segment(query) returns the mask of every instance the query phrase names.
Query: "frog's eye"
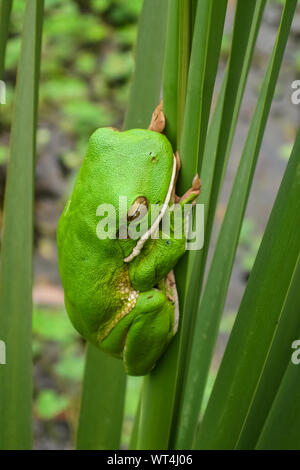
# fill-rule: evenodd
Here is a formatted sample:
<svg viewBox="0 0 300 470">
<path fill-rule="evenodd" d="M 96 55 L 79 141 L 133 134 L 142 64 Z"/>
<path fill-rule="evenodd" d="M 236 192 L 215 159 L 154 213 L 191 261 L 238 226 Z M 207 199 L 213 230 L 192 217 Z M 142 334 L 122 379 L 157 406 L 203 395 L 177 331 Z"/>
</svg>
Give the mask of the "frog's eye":
<svg viewBox="0 0 300 470">
<path fill-rule="evenodd" d="M 139 218 L 144 216 L 147 213 L 148 209 L 148 199 L 142 196 L 139 196 L 133 203 L 129 209 L 127 215 L 127 220 L 130 221 L 135 220 Z"/>
</svg>

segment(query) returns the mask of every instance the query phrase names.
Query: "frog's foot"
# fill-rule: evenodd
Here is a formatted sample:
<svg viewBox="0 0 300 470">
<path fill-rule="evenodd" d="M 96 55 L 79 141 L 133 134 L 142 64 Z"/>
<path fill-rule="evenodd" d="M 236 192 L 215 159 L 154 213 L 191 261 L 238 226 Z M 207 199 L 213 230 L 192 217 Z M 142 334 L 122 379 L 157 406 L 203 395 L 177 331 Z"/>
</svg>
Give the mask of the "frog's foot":
<svg viewBox="0 0 300 470">
<path fill-rule="evenodd" d="M 189 203 L 192 203 L 192 205 L 196 205 L 197 199 L 201 191 L 201 183 L 198 174 L 194 177 L 192 184 L 192 187 L 185 192 L 184 195 L 179 198 L 178 197 L 177 203 L 181 205 L 182 206 Z"/>
<path fill-rule="evenodd" d="M 164 292 L 157 289 L 152 289 L 139 294 L 138 300 L 135 306 L 130 313 L 123 318 L 112 330 L 108 336 L 99 344 L 99 347 L 110 354 L 123 359 L 126 371 L 130 375 L 146 375 L 151 371 L 162 354 L 175 333 L 174 322 L 175 324 L 175 301 L 169 300 Z"/>
<path fill-rule="evenodd" d="M 138 301 L 132 312 L 134 315 L 134 319 L 128 331 L 124 348 L 123 359 L 126 371 L 130 375 L 146 375 L 154 368 L 157 361 L 163 353 L 174 334 L 174 318 L 175 308 L 174 301 L 169 301 L 163 291 L 153 289 L 146 292 L 140 293 Z"/>
<path fill-rule="evenodd" d="M 165 127 L 165 117 L 162 108 L 162 101 L 161 101 L 154 111 L 152 115 L 151 123 L 150 124 L 148 129 L 157 132 L 162 133 Z"/>
</svg>

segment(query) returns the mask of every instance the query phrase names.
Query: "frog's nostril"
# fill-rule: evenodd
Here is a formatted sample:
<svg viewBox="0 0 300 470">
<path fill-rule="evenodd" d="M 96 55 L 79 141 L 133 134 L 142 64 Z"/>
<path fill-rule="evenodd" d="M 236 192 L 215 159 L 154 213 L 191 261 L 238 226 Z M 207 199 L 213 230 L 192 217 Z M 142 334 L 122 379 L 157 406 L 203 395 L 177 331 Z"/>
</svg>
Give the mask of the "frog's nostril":
<svg viewBox="0 0 300 470">
<path fill-rule="evenodd" d="M 151 159 L 151 162 L 154 163 L 158 161 L 157 157 L 153 156 Z"/>
</svg>

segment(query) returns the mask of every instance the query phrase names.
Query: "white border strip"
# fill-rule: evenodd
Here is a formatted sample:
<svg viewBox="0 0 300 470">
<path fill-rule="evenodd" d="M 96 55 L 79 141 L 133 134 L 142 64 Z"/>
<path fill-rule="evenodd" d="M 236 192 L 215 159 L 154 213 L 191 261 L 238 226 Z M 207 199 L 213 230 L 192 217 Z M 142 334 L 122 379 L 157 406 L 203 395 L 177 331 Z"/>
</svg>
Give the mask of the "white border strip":
<svg viewBox="0 0 300 470">
<path fill-rule="evenodd" d="M 173 166 L 171 178 L 170 183 L 166 197 L 164 203 L 158 216 L 151 227 L 144 234 L 138 241 L 136 245 L 133 249 L 130 255 L 123 260 L 127 263 L 131 261 L 137 256 L 139 255 L 144 244 L 147 240 L 155 231 L 158 227 L 166 211 L 171 197 L 172 191 L 174 184 L 176 172 L 176 160 L 173 154 Z"/>
</svg>

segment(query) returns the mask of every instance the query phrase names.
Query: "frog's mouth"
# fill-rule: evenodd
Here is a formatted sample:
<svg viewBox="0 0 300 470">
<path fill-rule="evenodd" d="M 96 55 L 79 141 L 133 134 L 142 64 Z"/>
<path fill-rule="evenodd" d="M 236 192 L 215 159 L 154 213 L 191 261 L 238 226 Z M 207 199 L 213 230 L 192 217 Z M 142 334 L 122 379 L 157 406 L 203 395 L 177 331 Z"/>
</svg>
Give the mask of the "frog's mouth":
<svg viewBox="0 0 300 470">
<path fill-rule="evenodd" d="M 175 182 L 176 168 L 176 160 L 174 155 L 173 158 L 173 167 L 170 182 L 166 196 L 165 200 L 161 208 L 157 217 L 152 225 L 143 235 L 138 241 L 136 245 L 133 249 L 130 255 L 124 258 L 124 262 L 128 263 L 128 262 L 132 261 L 135 257 L 139 255 L 145 243 L 157 229 L 168 207 L 170 201 L 173 188 Z"/>
</svg>

